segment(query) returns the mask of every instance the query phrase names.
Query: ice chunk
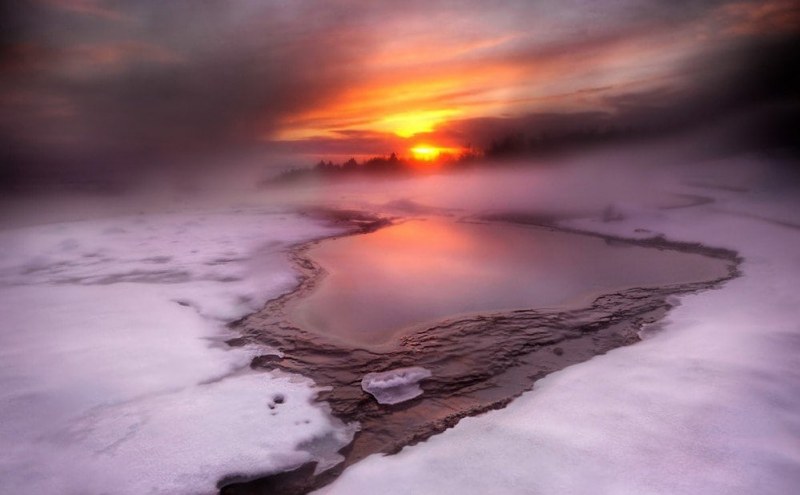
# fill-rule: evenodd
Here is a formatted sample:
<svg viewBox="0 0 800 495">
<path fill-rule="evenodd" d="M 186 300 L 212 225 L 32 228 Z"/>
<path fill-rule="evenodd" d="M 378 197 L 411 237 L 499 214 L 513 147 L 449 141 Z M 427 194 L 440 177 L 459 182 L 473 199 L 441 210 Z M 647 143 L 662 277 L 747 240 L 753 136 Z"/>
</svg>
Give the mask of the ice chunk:
<svg viewBox="0 0 800 495">
<path fill-rule="evenodd" d="M 421 367 L 408 367 L 382 372 L 369 373 L 363 377 L 361 384 L 363 390 L 373 395 L 380 404 L 397 404 L 414 398 L 422 394 L 422 390 L 419 385 L 420 381 L 431 376 L 431 371 Z"/>
</svg>

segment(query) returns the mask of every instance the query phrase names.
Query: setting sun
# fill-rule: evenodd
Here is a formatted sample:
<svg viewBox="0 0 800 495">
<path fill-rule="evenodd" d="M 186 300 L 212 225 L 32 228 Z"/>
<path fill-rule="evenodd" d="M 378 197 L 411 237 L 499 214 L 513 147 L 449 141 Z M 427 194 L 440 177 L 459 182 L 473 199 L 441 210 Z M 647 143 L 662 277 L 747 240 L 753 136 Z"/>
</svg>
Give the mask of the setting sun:
<svg viewBox="0 0 800 495">
<path fill-rule="evenodd" d="M 445 149 L 428 145 L 421 144 L 411 148 L 410 150 L 414 158 L 418 160 L 428 161 L 432 161 L 436 159 Z"/>
</svg>

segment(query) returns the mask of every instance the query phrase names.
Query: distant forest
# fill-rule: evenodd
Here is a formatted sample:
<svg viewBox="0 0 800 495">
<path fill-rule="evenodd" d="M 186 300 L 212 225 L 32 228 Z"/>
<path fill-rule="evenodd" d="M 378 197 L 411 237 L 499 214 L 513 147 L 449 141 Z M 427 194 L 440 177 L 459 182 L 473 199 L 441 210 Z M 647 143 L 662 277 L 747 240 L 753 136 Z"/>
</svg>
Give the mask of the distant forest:
<svg viewBox="0 0 800 495">
<path fill-rule="evenodd" d="M 546 156 L 576 150 L 583 150 L 597 145 L 615 143 L 644 137 L 648 132 L 629 128 L 603 127 L 556 133 L 540 132 L 530 136 L 521 132 L 509 134 L 493 140 L 486 146 L 480 149 L 467 144 L 459 154 L 444 153 L 429 161 L 408 157 L 400 157 L 394 151 L 386 156 L 376 156 L 360 161 L 352 158 L 340 163 L 322 160 L 312 167 L 287 169 L 266 183 L 291 182 L 313 177 L 379 176 L 402 175 L 427 169 L 441 171 L 477 167 L 487 163 L 495 163 L 530 156 Z M 436 167 L 426 167 L 427 163 L 435 163 Z"/>
</svg>

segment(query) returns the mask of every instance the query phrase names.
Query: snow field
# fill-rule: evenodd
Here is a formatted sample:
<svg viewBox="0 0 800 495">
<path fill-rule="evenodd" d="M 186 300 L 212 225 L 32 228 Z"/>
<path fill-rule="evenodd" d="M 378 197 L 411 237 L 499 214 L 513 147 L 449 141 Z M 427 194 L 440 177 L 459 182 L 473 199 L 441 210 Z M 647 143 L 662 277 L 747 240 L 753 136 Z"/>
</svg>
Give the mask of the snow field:
<svg viewBox="0 0 800 495">
<path fill-rule="evenodd" d="M 0 338 L 0 475 L 4 491 L 24 493 L 98 494 L 103 493 L 215 493 L 217 480 L 226 475 L 250 476 L 294 467 L 315 459 L 327 468 L 338 460 L 337 449 L 351 441 L 354 430 L 331 417 L 324 406 L 312 402 L 318 389 L 303 377 L 249 371 L 250 358 L 265 349 L 231 348 L 222 341 L 236 336 L 223 329 L 223 323 L 259 308 L 267 300 L 291 288 L 297 282 L 283 252 L 293 243 L 333 234 L 334 230 L 297 215 L 254 210 L 244 211 L 223 210 L 197 213 L 153 214 L 17 228 L 0 231 L 0 314 L 4 315 Z"/>
</svg>

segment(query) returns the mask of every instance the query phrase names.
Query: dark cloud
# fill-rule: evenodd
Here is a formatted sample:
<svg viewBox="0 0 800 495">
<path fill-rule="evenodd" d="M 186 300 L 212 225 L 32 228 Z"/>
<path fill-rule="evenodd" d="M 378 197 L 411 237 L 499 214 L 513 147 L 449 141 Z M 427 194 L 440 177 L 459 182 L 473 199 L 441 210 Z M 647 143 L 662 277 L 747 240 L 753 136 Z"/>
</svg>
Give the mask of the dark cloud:
<svg viewBox="0 0 800 495">
<path fill-rule="evenodd" d="M 306 161 L 298 165 L 308 165 L 318 159 L 328 159 L 341 161 L 351 157 L 361 158 L 386 155 L 393 152 L 398 153 L 405 153 L 408 144 L 404 139 L 392 134 L 370 131 L 345 131 L 337 131 L 335 138 L 323 137 L 306 139 L 298 141 L 282 141 L 273 143 L 271 148 L 286 153 L 297 154 L 305 157 Z"/>
<path fill-rule="evenodd" d="M 339 15 L 300 8 L 283 8 L 284 3 L 175 2 L 106 2 L 100 12 L 120 12 L 118 19 L 99 14 L 88 4 L 59 13 L 72 3 L 21 3 L 12 23 L 17 26 L 15 39 L 6 40 L 3 52 L 2 131 L 5 151 L 32 168 L 41 163 L 47 168 L 64 161 L 85 168 L 125 166 L 172 159 L 177 155 L 200 154 L 226 147 L 253 146 L 285 116 L 318 103 L 348 83 L 346 68 L 363 55 L 364 43 Z M 57 115 L 51 108 L 57 99 L 65 108 Z M 75 29 L 63 32 L 65 24 Z M 116 25 L 111 33 L 108 23 Z"/>
<path fill-rule="evenodd" d="M 796 54 L 796 41 L 764 37 L 764 29 L 786 31 L 793 3 L 776 1 L 780 8 L 767 11 L 744 7 L 726 8 L 726 1 L 657 2 L 640 0 L 511 2 L 490 9 L 485 2 L 432 0 L 401 2 L 316 1 L 104 0 L 23 0 L 2 3 L 3 28 L 0 32 L 0 149 L 3 180 L 26 176 L 136 175 L 151 168 L 210 161 L 201 157 L 258 152 L 266 148 L 311 153 L 361 154 L 387 151 L 403 145 L 402 139 L 366 129 L 292 143 L 276 143 L 273 135 L 285 122 L 324 105 L 375 74 L 364 63 L 381 44 L 462 36 L 467 40 L 489 33 L 517 34 L 521 41 L 482 51 L 476 62 L 534 66 L 562 59 L 567 64 L 590 64 L 595 53 L 615 50 L 630 40 L 658 30 L 666 33 L 706 18 L 706 29 L 735 31 L 736 41 L 708 45 L 698 42 L 698 53 L 675 71 L 686 83 L 680 87 L 668 84 L 639 92 L 594 85 L 569 90 L 564 98 L 602 100 L 607 108 L 502 118 L 497 115 L 444 123 L 434 135 L 472 144 L 516 127 L 550 129 L 581 125 L 668 123 L 678 125 L 747 106 L 796 99 L 797 74 L 786 61 Z M 481 98 L 480 90 L 455 87 L 439 98 Z"/>
<path fill-rule="evenodd" d="M 797 146 L 797 123 L 800 118 L 800 66 L 789 61 L 800 59 L 800 36 L 780 34 L 743 40 L 724 45 L 690 58 L 678 69 L 683 84 L 678 87 L 667 85 L 644 91 L 613 93 L 613 87 L 590 88 L 568 96 L 574 99 L 579 97 L 578 93 L 590 92 L 600 94 L 608 110 L 585 112 L 533 113 L 507 118 L 498 117 L 458 120 L 447 123 L 429 136 L 431 140 L 442 139 L 454 142 L 484 146 L 494 140 L 516 134 L 535 136 L 544 133 L 555 135 L 590 130 L 623 130 L 633 135 L 647 135 L 678 132 L 736 121 L 740 128 L 736 135 L 730 138 L 743 140 L 739 145 Z"/>
</svg>

